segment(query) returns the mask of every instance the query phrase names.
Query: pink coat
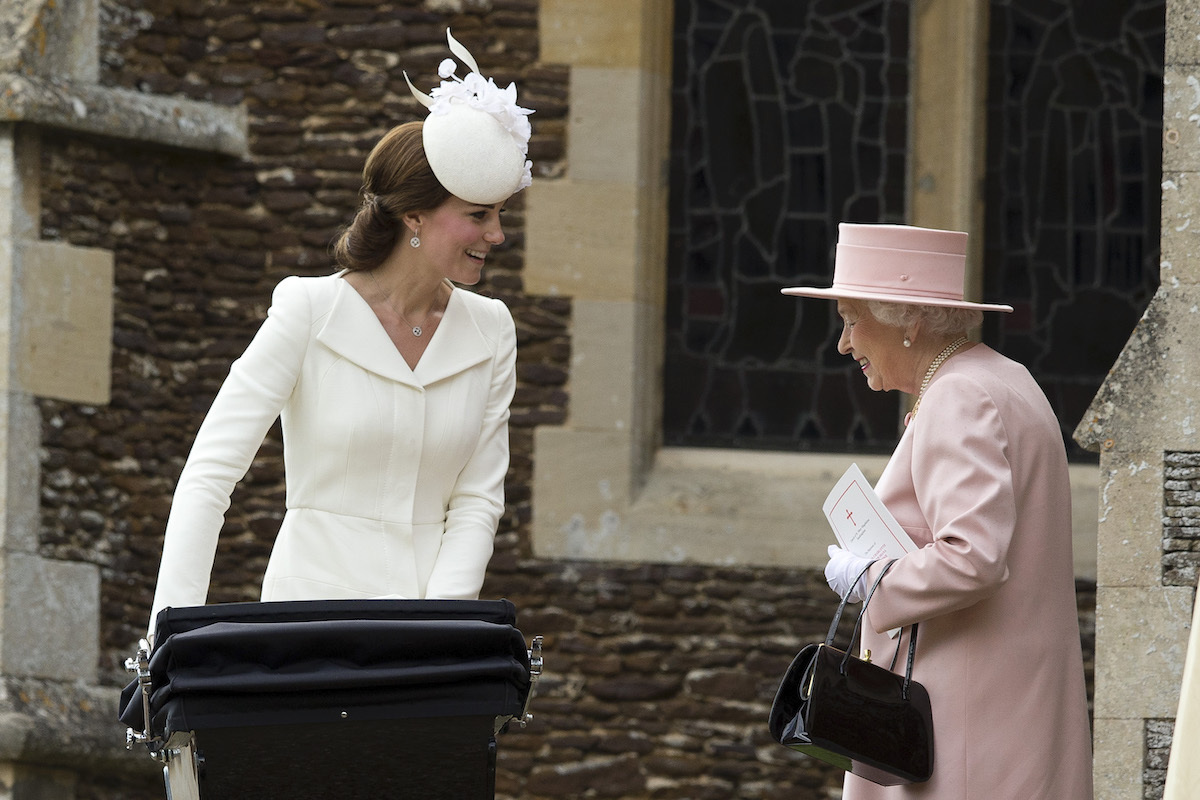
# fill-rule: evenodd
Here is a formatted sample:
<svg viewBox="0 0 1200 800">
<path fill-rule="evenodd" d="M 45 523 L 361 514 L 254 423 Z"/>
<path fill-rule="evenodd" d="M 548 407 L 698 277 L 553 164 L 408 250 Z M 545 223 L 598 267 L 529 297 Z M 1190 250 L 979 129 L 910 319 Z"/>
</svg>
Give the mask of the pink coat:
<svg viewBox="0 0 1200 800">
<path fill-rule="evenodd" d="M 920 621 L 913 678 L 925 685 L 931 697 L 935 734 L 935 767 L 929 783 L 884 788 L 848 774 L 844 799 L 935 798 L 946 800 L 1088 800 L 1092 798 L 1091 742 L 1074 584 L 1069 480 L 1060 428 L 1042 391 L 1025 368 L 980 344 L 948 360 L 936 374 L 876 487 L 882 500 L 920 548 L 894 563 L 868 606 L 869 628 L 863 646 L 888 661 L 896 645 L 884 631 Z"/>
</svg>

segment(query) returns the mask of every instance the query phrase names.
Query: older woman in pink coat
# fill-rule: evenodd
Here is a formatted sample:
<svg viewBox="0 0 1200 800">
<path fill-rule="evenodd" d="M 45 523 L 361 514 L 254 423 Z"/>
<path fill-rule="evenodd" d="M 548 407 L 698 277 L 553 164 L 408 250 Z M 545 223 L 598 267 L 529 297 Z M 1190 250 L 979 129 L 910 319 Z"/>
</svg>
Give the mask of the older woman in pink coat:
<svg viewBox="0 0 1200 800">
<path fill-rule="evenodd" d="M 935 765 L 929 782 L 884 788 L 848 773 L 844 800 L 909 797 L 954 800 L 1083 800 L 1092 798 L 1091 743 L 1074 585 L 1068 470 L 1060 428 L 1044 394 L 1025 367 L 966 337 L 986 310 L 1011 311 L 1009 306 L 972 303 L 962 299 L 967 234 L 895 225 L 841 225 L 832 288 L 788 288 L 785 294 L 836 299 L 843 326 L 838 349 L 855 360 L 873 391 L 899 390 L 917 396 L 903 435 L 875 490 L 918 547 L 895 562 L 880 582 L 868 608 L 862 648 L 885 654 L 907 643 L 912 624 L 920 623 L 913 674 L 929 691 L 934 719 Z M 832 589 L 858 600 L 883 567 L 876 563 L 856 586 L 850 585 L 868 562 L 833 546 L 825 573 Z M 903 627 L 897 641 L 886 632 Z"/>
</svg>

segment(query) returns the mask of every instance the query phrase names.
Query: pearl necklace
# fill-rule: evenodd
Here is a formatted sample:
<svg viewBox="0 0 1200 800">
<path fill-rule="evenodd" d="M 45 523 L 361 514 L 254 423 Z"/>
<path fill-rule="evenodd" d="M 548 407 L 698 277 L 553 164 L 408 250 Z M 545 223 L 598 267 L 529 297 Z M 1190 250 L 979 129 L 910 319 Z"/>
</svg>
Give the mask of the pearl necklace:
<svg viewBox="0 0 1200 800">
<path fill-rule="evenodd" d="M 908 417 L 909 421 L 915 417 L 922 398 L 932 378 L 941 365 L 962 346 L 968 342 L 968 338 L 963 336 L 949 344 L 932 362 L 926 372 L 918 393 L 917 399 Z"/>
</svg>

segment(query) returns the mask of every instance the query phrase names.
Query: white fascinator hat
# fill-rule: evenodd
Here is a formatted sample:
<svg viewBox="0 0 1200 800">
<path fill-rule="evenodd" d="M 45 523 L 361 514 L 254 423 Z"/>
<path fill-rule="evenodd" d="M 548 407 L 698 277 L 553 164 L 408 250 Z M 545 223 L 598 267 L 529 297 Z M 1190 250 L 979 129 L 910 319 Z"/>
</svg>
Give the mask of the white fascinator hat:
<svg viewBox="0 0 1200 800">
<path fill-rule="evenodd" d="M 491 78 L 484 78 L 469 51 L 447 31 L 449 50 L 471 71 L 460 80 L 455 74 L 458 65 L 450 57 L 441 62 L 438 72 L 443 81 L 427 95 L 415 88 L 405 72 L 405 79 L 415 98 L 430 110 L 423 126 L 423 145 L 428 162 L 437 179 L 452 194 L 470 203 L 489 205 L 501 202 L 532 183 L 530 161 L 526 159 L 531 129 L 527 116 L 534 111 L 517 106 L 515 83 L 501 90 Z"/>
</svg>

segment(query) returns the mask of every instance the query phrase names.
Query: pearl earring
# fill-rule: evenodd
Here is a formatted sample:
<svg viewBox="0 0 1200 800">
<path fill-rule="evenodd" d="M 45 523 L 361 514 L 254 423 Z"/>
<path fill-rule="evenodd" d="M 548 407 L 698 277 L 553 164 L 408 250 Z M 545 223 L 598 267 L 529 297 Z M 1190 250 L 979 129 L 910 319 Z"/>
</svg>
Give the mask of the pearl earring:
<svg viewBox="0 0 1200 800">
<path fill-rule="evenodd" d="M 903 346 L 907 348 L 912 346 L 911 345 L 911 340 L 906 336 L 903 341 Z"/>
</svg>

